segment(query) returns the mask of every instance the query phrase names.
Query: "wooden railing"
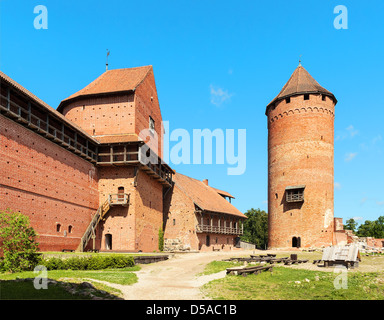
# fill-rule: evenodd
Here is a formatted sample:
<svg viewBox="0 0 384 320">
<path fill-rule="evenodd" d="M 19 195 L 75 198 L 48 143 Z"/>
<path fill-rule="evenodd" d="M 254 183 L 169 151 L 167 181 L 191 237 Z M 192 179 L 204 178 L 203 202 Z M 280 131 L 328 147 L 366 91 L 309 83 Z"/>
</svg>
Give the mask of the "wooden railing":
<svg viewBox="0 0 384 320">
<path fill-rule="evenodd" d="M 95 242 L 95 231 L 100 221 L 110 209 L 110 207 L 108 199 L 98 208 L 98 209 L 96 213 L 93 217 L 90 223 L 82 237 L 79 245 L 77 251 L 84 252 L 85 249 L 90 239 L 93 238 L 94 241 Z M 94 243 L 93 244 L 93 248 L 95 248 L 95 243 Z"/>
<path fill-rule="evenodd" d="M 173 172 L 171 168 L 163 162 L 161 158 L 157 156 L 154 152 L 150 151 L 150 156 L 147 156 L 148 148 L 146 145 L 140 142 L 133 142 L 122 145 L 113 145 L 101 146 L 99 149 L 97 165 L 101 166 L 120 165 L 140 165 L 142 170 L 159 181 L 163 184 L 168 186 L 172 185 L 172 176 Z"/>
<path fill-rule="evenodd" d="M 243 233 L 243 229 L 242 225 L 241 228 L 235 227 L 237 228 L 231 227 L 221 226 L 217 226 L 202 224 L 198 224 L 196 227 L 196 231 L 197 233 L 201 233 L 205 232 L 208 233 L 212 233 L 227 234 L 242 235 Z"/>
<path fill-rule="evenodd" d="M 24 108 L 12 101 L 11 100 L 11 94 L 7 97 L 0 95 L 0 99 L 2 100 L 2 104 L 0 104 L 0 112 L 6 116 L 35 131 L 56 143 L 61 145 L 85 158 L 95 163 L 97 159 L 97 153 L 91 150 L 91 145 L 95 150 L 96 144 L 92 143 L 83 135 L 78 134 L 77 131 L 64 124 L 63 120 L 49 113 L 45 110 L 39 110 L 40 113 L 45 115 L 41 117 L 37 116 L 32 112 L 32 103 L 28 101 L 28 109 Z M 49 122 L 59 122 L 61 127 L 59 128 L 52 126 Z M 69 130 L 72 133 L 73 137 L 66 134 Z M 84 140 L 84 144 L 79 142 L 78 138 Z"/>
<path fill-rule="evenodd" d="M 108 199 L 109 205 L 111 206 L 118 205 L 122 205 L 124 206 L 129 204 L 129 194 L 125 193 L 118 193 L 116 194 L 109 194 Z"/>
</svg>

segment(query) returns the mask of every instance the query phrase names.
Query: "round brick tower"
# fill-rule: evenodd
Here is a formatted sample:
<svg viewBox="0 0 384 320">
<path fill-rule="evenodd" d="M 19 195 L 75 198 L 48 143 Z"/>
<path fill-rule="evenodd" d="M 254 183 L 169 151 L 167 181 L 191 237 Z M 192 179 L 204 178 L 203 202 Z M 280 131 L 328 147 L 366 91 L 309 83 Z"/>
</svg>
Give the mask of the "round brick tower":
<svg viewBox="0 0 384 320">
<path fill-rule="evenodd" d="M 268 248 L 316 247 L 332 245 L 333 240 L 334 196 L 334 113 L 337 100 L 333 94 L 319 85 L 305 69 L 300 64 L 276 98 L 267 106 L 266 113 L 268 120 L 268 207 L 269 219 Z"/>
</svg>

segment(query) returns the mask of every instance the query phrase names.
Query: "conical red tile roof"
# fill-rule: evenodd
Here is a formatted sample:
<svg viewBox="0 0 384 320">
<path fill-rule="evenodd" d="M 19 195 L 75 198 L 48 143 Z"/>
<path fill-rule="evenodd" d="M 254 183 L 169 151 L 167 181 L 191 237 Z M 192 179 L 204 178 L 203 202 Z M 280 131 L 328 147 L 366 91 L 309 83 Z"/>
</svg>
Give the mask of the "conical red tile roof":
<svg viewBox="0 0 384 320">
<path fill-rule="evenodd" d="M 317 93 L 324 94 L 330 97 L 337 103 L 335 96 L 329 91 L 321 86 L 308 72 L 303 66 L 299 65 L 295 70 L 288 81 L 284 86 L 278 95 L 268 104 L 267 109 L 272 105 L 278 101 L 289 97 L 302 94 Z"/>
</svg>

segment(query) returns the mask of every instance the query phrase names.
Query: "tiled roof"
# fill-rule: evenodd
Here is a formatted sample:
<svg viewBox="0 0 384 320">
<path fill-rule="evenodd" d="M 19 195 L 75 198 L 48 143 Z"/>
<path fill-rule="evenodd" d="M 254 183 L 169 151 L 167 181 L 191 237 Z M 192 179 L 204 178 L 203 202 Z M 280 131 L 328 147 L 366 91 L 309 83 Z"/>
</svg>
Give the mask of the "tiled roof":
<svg viewBox="0 0 384 320">
<path fill-rule="evenodd" d="M 139 137 L 135 134 L 120 134 L 116 135 L 110 135 L 94 136 L 92 137 L 101 143 L 116 143 L 131 142 L 135 142 L 140 141 Z"/>
<path fill-rule="evenodd" d="M 305 68 L 299 65 L 295 70 L 288 81 L 284 86 L 278 95 L 268 104 L 267 109 L 276 102 L 285 98 L 300 94 L 313 93 L 319 93 L 327 95 L 331 97 L 336 103 L 337 101 L 334 95 L 329 91 L 321 86 L 308 72 Z"/>
<path fill-rule="evenodd" d="M 247 217 L 220 195 L 217 190 L 207 185 L 203 182 L 184 175 L 176 172 L 173 177 L 175 183 L 175 187 L 177 187 L 183 192 L 201 209 L 207 211 L 228 214 L 244 218 Z"/>
<path fill-rule="evenodd" d="M 145 78 L 149 71 L 152 70 L 152 66 L 145 66 L 141 67 L 129 68 L 109 70 L 105 72 L 92 82 L 84 88 L 65 99 L 61 102 L 58 108 L 60 112 L 64 105 L 77 98 L 85 96 L 94 95 L 106 94 L 111 93 L 134 91 L 137 87 Z"/>
</svg>

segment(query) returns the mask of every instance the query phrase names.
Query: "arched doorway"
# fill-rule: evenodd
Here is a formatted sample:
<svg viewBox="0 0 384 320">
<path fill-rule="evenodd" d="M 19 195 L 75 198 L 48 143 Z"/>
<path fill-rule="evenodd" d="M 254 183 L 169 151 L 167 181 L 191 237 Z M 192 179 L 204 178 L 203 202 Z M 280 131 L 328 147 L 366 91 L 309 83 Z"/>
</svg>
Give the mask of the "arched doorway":
<svg viewBox="0 0 384 320">
<path fill-rule="evenodd" d="M 208 235 L 206 235 L 206 246 L 210 246 L 210 236 Z"/>
<path fill-rule="evenodd" d="M 112 234 L 106 234 L 105 237 L 105 249 L 108 250 L 112 250 Z"/>
</svg>

